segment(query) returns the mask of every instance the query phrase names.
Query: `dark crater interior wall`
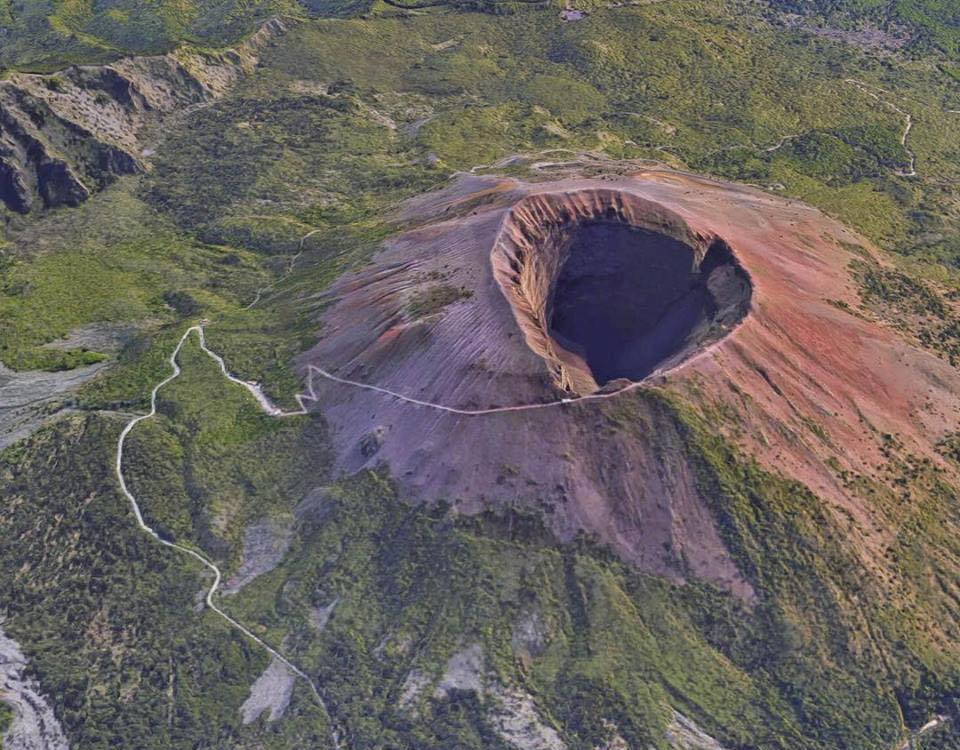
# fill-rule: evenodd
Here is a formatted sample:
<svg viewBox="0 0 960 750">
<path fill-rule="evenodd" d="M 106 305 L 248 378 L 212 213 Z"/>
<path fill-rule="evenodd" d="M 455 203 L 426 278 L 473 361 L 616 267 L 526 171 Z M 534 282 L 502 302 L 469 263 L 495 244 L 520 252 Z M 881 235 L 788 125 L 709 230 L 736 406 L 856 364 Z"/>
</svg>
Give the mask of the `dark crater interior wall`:
<svg viewBox="0 0 960 750">
<path fill-rule="evenodd" d="M 679 361 L 741 320 L 749 308 L 750 282 L 726 245 L 719 240 L 711 245 L 700 264 L 692 246 L 652 230 L 636 228 L 623 223 L 603 221 L 580 224 L 572 230 L 568 253 L 554 282 L 546 311 L 551 334 L 563 347 L 584 357 L 598 385 L 621 378 L 640 381 L 658 368 Z"/>
</svg>

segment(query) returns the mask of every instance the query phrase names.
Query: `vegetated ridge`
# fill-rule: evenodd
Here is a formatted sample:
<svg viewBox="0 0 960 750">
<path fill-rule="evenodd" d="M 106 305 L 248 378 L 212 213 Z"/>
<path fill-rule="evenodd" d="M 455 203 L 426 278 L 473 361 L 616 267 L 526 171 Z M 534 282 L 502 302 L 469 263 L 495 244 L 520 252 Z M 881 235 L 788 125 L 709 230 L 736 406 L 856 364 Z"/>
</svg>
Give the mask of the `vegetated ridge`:
<svg viewBox="0 0 960 750">
<path fill-rule="evenodd" d="M 76 206 L 119 176 L 143 170 L 150 152 L 145 143 L 148 130 L 176 111 L 220 98 L 234 80 L 253 71 L 262 48 L 287 30 L 284 22 L 273 18 L 239 46 L 215 53 L 186 47 L 161 56 L 125 58 L 109 64 L 94 66 L 77 65 L 51 75 L 15 73 L 0 82 L 0 199 L 13 211 L 24 213 L 35 207 Z"/>
</svg>

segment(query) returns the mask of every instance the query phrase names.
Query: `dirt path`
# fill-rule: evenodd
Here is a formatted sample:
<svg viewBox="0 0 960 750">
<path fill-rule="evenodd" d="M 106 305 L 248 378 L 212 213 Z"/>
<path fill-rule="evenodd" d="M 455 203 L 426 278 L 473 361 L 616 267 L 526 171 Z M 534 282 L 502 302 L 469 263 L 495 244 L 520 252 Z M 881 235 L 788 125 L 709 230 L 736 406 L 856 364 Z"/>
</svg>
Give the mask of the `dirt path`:
<svg viewBox="0 0 960 750">
<path fill-rule="evenodd" d="M 188 329 L 182 336 L 168 359 L 172 373 L 156 385 L 151 392 L 149 413 L 135 417 L 128 422 L 120 434 L 117 444 L 115 468 L 121 491 L 130 503 L 138 526 L 160 544 L 192 557 L 214 574 L 214 580 L 205 597 L 206 605 L 237 630 L 256 643 L 307 683 L 316 702 L 324 710 L 332 724 L 333 720 L 312 679 L 286 657 L 224 611 L 218 607 L 214 598 L 222 580 L 222 573 L 218 566 L 204 555 L 191 548 L 163 539 L 145 520 L 137 500 L 127 485 L 123 471 L 123 451 L 127 437 L 136 425 L 155 416 L 157 412 L 157 395 L 160 390 L 182 374 L 177 359 L 185 342 L 191 334 L 197 333 L 204 351 L 216 360 L 229 380 L 246 386 L 255 396 L 266 412 L 274 416 L 290 416 L 304 412 L 283 412 L 273 407 L 259 389 L 234 377 L 227 372 L 222 358 L 212 353 L 204 344 L 202 327 L 198 325 Z M 333 728 L 332 736 L 334 747 L 340 748 L 338 732 Z"/>
<path fill-rule="evenodd" d="M 911 734 L 894 748 L 894 750 L 912 750 L 914 741 L 934 730 L 949 721 L 949 717 L 944 715 L 935 715 L 924 725 Z"/>
<path fill-rule="evenodd" d="M 856 79 L 848 78 L 844 81 L 851 84 L 866 95 L 881 103 L 904 118 L 904 128 L 899 141 L 909 156 L 909 167 L 905 170 L 901 169 L 893 171 L 897 176 L 910 177 L 918 176 L 914 166 L 916 161 L 914 152 L 906 146 L 907 139 L 913 125 L 912 115 L 901 108 L 896 104 L 881 97 L 876 91 L 887 93 L 877 87 L 873 87 Z"/>
<path fill-rule="evenodd" d="M 618 390 L 605 393 L 598 393 L 569 398 L 562 398 L 546 402 L 475 409 L 463 409 L 414 398 L 386 388 L 339 377 L 318 366 L 310 365 L 309 394 L 298 396 L 298 402 L 303 403 L 300 399 L 315 401 L 312 376 L 319 375 L 333 382 L 381 394 L 412 405 L 464 416 L 479 416 L 513 412 L 523 412 L 572 404 L 584 401 L 606 400 L 617 396 L 646 384 L 642 381 L 634 382 Z"/>
<path fill-rule="evenodd" d="M 289 260 L 286 271 L 280 278 L 268 285 L 257 289 L 254 299 L 247 305 L 245 309 L 251 309 L 257 305 L 261 300 L 264 292 L 271 290 L 281 281 L 292 273 L 296 263 L 303 254 L 303 247 L 304 243 L 308 238 L 321 231 L 319 227 L 306 233 L 299 239 L 298 246 L 298 250 Z"/>
<path fill-rule="evenodd" d="M 791 140 L 798 138 L 802 135 L 800 134 L 787 134 L 789 135 L 782 136 L 776 144 L 760 149 L 764 153 L 772 153 L 779 150 Z"/>
<path fill-rule="evenodd" d="M 318 375 L 333 382 L 373 392 L 417 406 L 465 416 L 477 416 L 511 412 L 520 412 L 566 405 L 579 401 L 591 401 L 612 398 L 642 385 L 639 381 L 617 391 L 574 398 L 562 398 L 549 402 L 477 409 L 462 409 L 418 399 L 381 387 L 339 377 L 317 366 L 310 365 L 306 392 L 295 395 L 298 409 L 284 410 L 274 404 L 257 383 L 238 378 L 229 371 L 222 356 L 208 348 L 206 344 L 203 321 L 190 327 L 183 333 L 167 360 L 172 372 L 153 387 L 150 396 L 150 409 L 148 413 L 132 417 L 125 425 L 118 438 L 115 459 L 115 472 L 121 491 L 129 502 L 138 527 L 160 544 L 193 558 L 213 574 L 214 579 L 205 596 L 207 606 L 235 629 L 253 641 L 307 683 L 316 702 L 324 710 L 332 724 L 333 720 L 322 697 L 312 679 L 289 659 L 219 607 L 215 599 L 223 578 L 221 569 L 206 556 L 194 549 L 165 539 L 146 522 L 139 503 L 127 484 L 123 469 L 124 448 L 127 438 L 136 425 L 155 416 L 157 412 L 157 399 L 159 391 L 181 375 L 178 356 L 191 334 L 197 336 L 201 350 L 217 363 L 222 375 L 229 381 L 246 389 L 256 400 L 261 409 L 270 416 L 282 418 L 304 415 L 308 412 L 307 403 L 319 400 L 314 390 L 313 379 Z M 335 748 L 341 748 L 338 731 L 334 728 L 331 733 Z"/>
<path fill-rule="evenodd" d="M 168 359 L 172 372 L 151 390 L 149 413 L 132 417 L 118 437 L 116 456 L 116 474 L 121 490 L 130 503 L 139 527 L 158 543 L 192 557 L 214 574 L 214 580 L 205 597 L 206 605 L 237 630 L 255 642 L 294 674 L 306 681 L 317 703 L 332 720 L 324 702 L 312 679 L 285 656 L 217 606 L 214 598 L 221 585 L 222 573 L 217 565 L 197 550 L 163 539 L 145 520 L 138 502 L 126 483 L 123 471 L 123 450 L 127 436 L 137 424 L 156 415 L 158 391 L 181 375 L 181 369 L 177 361 L 179 354 L 188 338 L 195 333 L 202 351 L 217 363 L 222 375 L 229 381 L 246 389 L 256 400 L 261 409 L 270 416 L 284 418 L 308 414 L 308 403 L 319 400 L 314 388 L 314 377 L 318 375 L 332 382 L 372 392 L 416 406 L 464 416 L 479 416 L 528 411 L 612 398 L 645 385 L 646 381 L 635 382 L 615 391 L 591 394 L 573 398 L 562 398 L 547 402 L 475 409 L 464 409 L 419 399 L 382 387 L 340 377 L 318 366 L 310 365 L 308 369 L 307 391 L 294 396 L 299 408 L 286 411 L 275 405 L 257 383 L 238 378 L 229 371 L 222 356 L 208 348 L 205 341 L 204 322 L 190 327 L 184 332 Z M 949 717 L 937 715 L 896 746 L 893 750 L 910 750 L 915 740 L 949 721 Z M 332 737 L 335 747 L 341 748 L 338 732 L 333 728 Z M 694 359 L 708 352 L 713 347 L 708 347 Z"/>
</svg>

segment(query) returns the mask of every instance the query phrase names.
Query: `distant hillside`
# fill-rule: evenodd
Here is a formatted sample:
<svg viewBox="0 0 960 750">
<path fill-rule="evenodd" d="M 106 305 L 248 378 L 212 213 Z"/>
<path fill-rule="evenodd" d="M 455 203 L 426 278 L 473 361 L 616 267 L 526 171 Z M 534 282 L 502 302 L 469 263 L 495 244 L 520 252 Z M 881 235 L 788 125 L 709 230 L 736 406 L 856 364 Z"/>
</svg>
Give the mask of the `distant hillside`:
<svg viewBox="0 0 960 750">
<path fill-rule="evenodd" d="M 899 26 L 905 28 L 921 46 L 933 46 L 955 57 L 960 49 L 960 3 L 955 0 L 872 0 L 770 0 L 773 6 L 786 11 L 807 15 L 818 15 L 833 22 L 855 24 L 864 22 L 882 27 Z"/>
<path fill-rule="evenodd" d="M 167 52 L 181 42 L 224 47 L 251 32 L 260 22 L 273 15 L 302 12 L 295 0 L 188 0 L 182 2 L 167 0 L 145 3 L 128 0 L 112 0 L 94 3 L 81 0 L 0 0 L 0 70 L 11 68 L 48 72 L 76 63 L 105 62 L 127 54 L 154 54 Z"/>
</svg>

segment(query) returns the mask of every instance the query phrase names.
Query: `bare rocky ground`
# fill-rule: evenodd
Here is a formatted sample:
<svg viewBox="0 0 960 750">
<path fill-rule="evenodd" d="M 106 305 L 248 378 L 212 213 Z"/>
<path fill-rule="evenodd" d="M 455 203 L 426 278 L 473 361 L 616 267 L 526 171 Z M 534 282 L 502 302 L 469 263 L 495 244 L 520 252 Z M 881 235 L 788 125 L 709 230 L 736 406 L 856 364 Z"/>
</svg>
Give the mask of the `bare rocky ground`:
<svg viewBox="0 0 960 750">
<path fill-rule="evenodd" d="M 242 562 L 239 568 L 224 584 L 223 594 L 235 594 L 256 578 L 276 568 L 282 561 L 292 541 L 293 528 L 291 522 L 280 519 L 261 519 L 250 525 L 245 531 Z"/>
<path fill-rule="evenodd" d="M 0 363 L 0 449 L 26 437 L 43 424 L 47 416 L 44 411 L 55 400 L 90 379 L 106 366 L 106 361 L 96 364 L 62 372 L 45 372 L 39 371 L 17 372 L 11 371 Z"/>
<path fill-rule="evenodd" d="M 725 750 L 713 737 L 705 733 L 695 722 L 674 710 L 670 724 L 667 728 L 666 737 L 672 746 L 678 750 Z"/>
<path fill-rule="evenodd" d="M 0 363 L 0 450 L 13 443 L 28 436 L 59 410 L 57 402 L 110 364 L 109 359 L 102 362 L 65 371 L 56 372 L 36 371 L 15 372 Z M 132 327 L 100 324 L 77 329 L 64 339 L 50 344 L 51 348 L 73 349 L 82 347 L 110 355 L 115 354 L 135 331 Z"/>
<path fill-rule="evenodd" d="M 333 613 L 337 606 L 341 601 L 339 596 L 332 599 L 329 603 L 323 606 L 316 606 L 311 609 L 310 616 L 310 623 L 317 633 L 323 632 L 328 624 Z"/>
<path fill-rule="evenodd" d="M 8 750 L 68 750 L 68 743 L 46 697 L 40 694 L 37 684 L 27 676 L 27 661 L 18 644 L 3 633 L 0 628 L 0 697 L 15 710 L 12 726 L 2 738 L 2 747 Z"/>
<path fill-rule="evenodd" d="M 241 705 L 241 710 L 243 724 L 249 724 L 257 720 L 264 712 L 269 711 L 267 721 L 272 722 L 279 720 L 283 716 L 290 701 L 297 676 L 282 662 L 274 658 L 266 669 L 251 686 L 249 698 Z"/>
<path fill-rule="evenodd" d="M 805 32 L 820 37 L 839 41 L 874 52 L 891 52 L 901 49 L 912 40 L 907 29 L 883 29 L 865 23 L 851 28 L 843 28 L 826 24 L 813 24 L 804 16 L 791 13 L 783 13 L 778 16 L 786 28 Z"/>
</svg>

